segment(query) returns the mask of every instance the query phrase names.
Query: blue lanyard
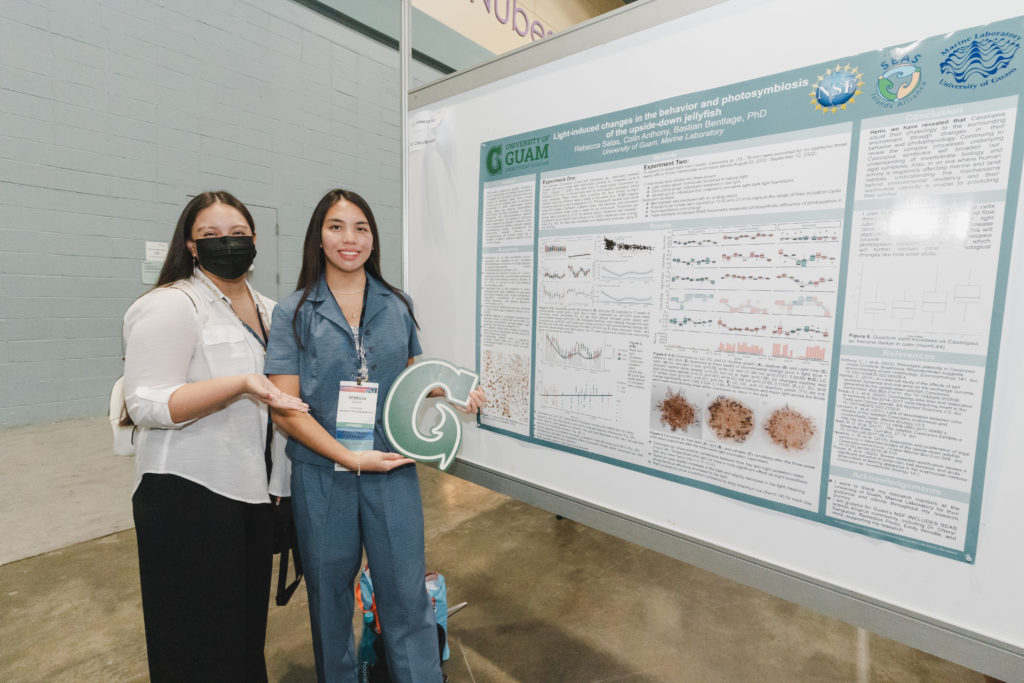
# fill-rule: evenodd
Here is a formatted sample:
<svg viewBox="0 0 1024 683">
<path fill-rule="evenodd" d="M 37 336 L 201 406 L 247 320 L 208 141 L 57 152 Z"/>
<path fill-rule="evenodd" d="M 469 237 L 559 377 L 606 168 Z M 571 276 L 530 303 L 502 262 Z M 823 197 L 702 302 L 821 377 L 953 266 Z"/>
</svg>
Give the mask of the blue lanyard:
<svg viewBox="0 0 1024 683">
<path fill-rule="evenodd" d="M 244 321 L 239 316 L 239 320 L 245 328 L 245 329 L 249 331 L 262 347 L 266 351 L 268 336 L 259 306 L 257 305 L 257 316 L 263 336 L 262 338 Z"/>
<path fill-rule="evenodd" d="M 369 278 L 367 277 L 363 294 L 362 306 L 360 314 L 359 325 L 357 330 L 353 330 L 353 334 L 359 365 L 356 377 L 356 382 L 361 385 L 363 382 L 368 380 L 368 372 L 365 347 L 363 343 L 365 314 L 369 287 Z"/>
<path fill-rule="evenodd" d="M 242 320 L 234 310 L 229 299 L 218 289 L 208 282 L 205 277 L 197 278 L 201 284 L 208 289 L 224 303 L 236 318 L 243 326 L 258 342 L 263 349 L 266 350 L 268 336 L 263 317 L 261 307 L 255 295 L 251 295 L 252 300 L 256 309 L 257 317 L 263 337 L 262 339 L 246 322 Z"/>
</svg>

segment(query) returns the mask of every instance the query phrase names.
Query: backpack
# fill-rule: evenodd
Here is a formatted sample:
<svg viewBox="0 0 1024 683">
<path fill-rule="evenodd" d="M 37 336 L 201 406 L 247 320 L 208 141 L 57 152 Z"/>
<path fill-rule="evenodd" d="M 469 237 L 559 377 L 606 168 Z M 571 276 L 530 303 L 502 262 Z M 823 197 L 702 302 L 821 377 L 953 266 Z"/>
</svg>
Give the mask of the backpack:
<svg viewBox="0 0 1024 683">
<path fill-rule="evenodd" d="M 380 623 L 368 564 L 363 570 L 356 585 L 356 600 L 361 606 L 363 617 L 363 629 L 358 646 L 359 676 L 359 683 L 390 683 L 391 679 L 388 671 Z M 435 572 L 428 572 L 425 576 L 425 588 L 431 600 L 437 625 L 439 653 L 441 663 L 449 660 L 450 652 L 447 641 L 447 622 L 448 610 L 446 582 L 442 574 Z"/>
<path fill-rule="evenodd" d="M 108 414 L 108 418 L 113 432 L 113 454 L 120 456 L 135 456 L 135 437 L 137 429 L 136 425 L 122 426 L 121 421 L 126 412 L 125 400 L 123 388 L 123 376 L 119 376 L 115 382 L 111 390 Z"/>
</svg>

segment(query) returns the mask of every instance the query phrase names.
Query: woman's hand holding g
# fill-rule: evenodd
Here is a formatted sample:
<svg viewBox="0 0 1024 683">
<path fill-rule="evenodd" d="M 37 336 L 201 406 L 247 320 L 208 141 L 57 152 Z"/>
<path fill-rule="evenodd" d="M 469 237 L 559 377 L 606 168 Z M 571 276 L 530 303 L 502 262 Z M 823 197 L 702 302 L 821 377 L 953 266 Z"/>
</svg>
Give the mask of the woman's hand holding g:
<svg viewBox="0 0 1024 683">
<path fill-rule="evenodd" d="M 370 450 L 356 453 L 358 459 L 357 472 L 387 472 L 398 467 L 414 463 L 412 459 L 406 458 L 396 453 L 374 450 Z"/>
<path fill-rule="evenodd" d="M 470 392 L 468 402 L 466 407 L 456 406 L 459 410 L 467 414 L 474 414 L 478 413 L 481 407 L 487 403 L 486 397 L 483 389 L 478 386 L 477 388 Z"/>
<path fill-rule="evenodd" d="M 293 410 L 305 413 L 309 411 L 309 406 L 299 398 L 279 390 L 265 375 L 253 373 L 245 376 L 246 392 L 252 395 L 272 408 L 283 410 Z"/>
</svg>

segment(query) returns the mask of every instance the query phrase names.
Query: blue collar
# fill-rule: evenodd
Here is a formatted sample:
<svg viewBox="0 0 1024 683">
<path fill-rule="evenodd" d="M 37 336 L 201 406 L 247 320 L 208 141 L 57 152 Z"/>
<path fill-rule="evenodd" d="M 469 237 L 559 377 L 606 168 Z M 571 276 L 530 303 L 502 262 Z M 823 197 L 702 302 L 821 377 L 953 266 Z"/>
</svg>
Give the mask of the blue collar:
<svg viewBox="0 0 1024 683">
<path fill-rule="evenodd" d="M 339 306 L 331 293 L 324 276 L 321 277 L 307 299 L 312 303 L 315 312 L 351 334 L 351 327 L 345 319 Z M 366 309 L 362 319 L 364 328 L 375 316 L 387 307 L 389 298 L 393 293 L 367 272 L 366 277 L 368 290 L 366 300 Z"/>
</svg>

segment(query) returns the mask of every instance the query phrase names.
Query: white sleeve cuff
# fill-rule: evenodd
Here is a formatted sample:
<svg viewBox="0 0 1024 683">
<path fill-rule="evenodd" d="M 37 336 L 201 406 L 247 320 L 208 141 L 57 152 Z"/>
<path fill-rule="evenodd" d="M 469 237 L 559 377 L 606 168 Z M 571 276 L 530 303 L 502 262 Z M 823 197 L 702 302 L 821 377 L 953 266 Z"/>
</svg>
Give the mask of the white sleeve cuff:
<svg viewBox="0 0 1024 683">
<path fill-rule="evenodd" d="M 271 449 L 272 461 L 272 469 L 268 489 L 271 496 L 290 497 L 290 487 L 291 461 L 285 453 L 285 448 L 288 437 L 284 432 L 275 427 Z"/>
<path fill-rule="evenodd" d="M 169 401 L 172 394 L 184 384 L 179 384 L 167 387 L 137 387 L 134 394 L 126 395 L 126 403 L 129 414 L 134 422 L 141 427 L 165 429 L 180 429 L 195 420 L 188 420 L 176 424 L 172 419 L 169 412 Z"/>
</svg>

